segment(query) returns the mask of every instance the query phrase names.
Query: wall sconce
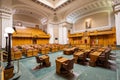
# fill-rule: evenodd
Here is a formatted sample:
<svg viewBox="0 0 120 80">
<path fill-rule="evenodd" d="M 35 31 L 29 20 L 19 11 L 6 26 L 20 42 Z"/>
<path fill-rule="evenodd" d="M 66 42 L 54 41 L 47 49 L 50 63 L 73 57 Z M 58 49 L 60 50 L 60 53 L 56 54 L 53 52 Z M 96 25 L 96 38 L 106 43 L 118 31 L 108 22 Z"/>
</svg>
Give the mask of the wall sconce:
<svg viewBox="0 0 120 80">
<path fill-rule="evenodd" d="M 7 52 L 8 42 L 7 44 L 8 40 L 8 34 L 6 33 L 4 33 L 4 37 L 6 38 L 6 42 L 5 49 Z"/>
<path fill-rule="evenodd" d="M 91 19 L 87 19 L 85 22 L 86 29 L 91 28 Z"/>
</svg>

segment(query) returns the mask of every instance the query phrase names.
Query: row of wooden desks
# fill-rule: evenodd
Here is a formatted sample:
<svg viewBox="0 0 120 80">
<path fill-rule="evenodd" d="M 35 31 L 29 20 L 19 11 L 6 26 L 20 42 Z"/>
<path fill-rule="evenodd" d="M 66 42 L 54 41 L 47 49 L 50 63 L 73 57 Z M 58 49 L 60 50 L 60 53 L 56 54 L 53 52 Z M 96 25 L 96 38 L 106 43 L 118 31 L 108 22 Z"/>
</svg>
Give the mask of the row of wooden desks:
<svg viewBox="0 0 120 80">
<path fill-rule="evenodd" d="M 80 51 L 74 53 L 75 63 L 78 63 L 78 59 L 82 57 L 83 61 L 85 61 L 88 56 L 90 59 L 89 64 L 90 62 L 90 66 L 95 66 L 96 64 L 96 62 L 98 58 L 106 49 L 107 48 L 100 48 L 94 51 L 91 49 L 84 50 Z"/>
</svg>

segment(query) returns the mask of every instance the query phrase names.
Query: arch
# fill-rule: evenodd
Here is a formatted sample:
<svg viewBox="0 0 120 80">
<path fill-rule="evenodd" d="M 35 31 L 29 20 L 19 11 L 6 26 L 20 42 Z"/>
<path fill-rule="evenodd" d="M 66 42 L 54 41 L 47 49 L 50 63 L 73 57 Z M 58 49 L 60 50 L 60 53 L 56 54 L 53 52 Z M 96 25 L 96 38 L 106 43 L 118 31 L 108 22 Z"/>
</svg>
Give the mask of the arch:
<svg viewBox="0 0 120 80">
<path fill-rule="evenodd" d="M 89 13 L 100 11 L 105 10 L 111 10 L 112 9 L 112 5 L 110 1 L 106 0 L 98 0 L 96 1 L 95 1 L 84 6 L 76 9 L 72 11 L 72 12 L 67 14 L 66 17 L 66 21 L 70 23 L 74 23 L 78 18 L 79 20 L 79 17 L 86 15 Z"/>
</svg>

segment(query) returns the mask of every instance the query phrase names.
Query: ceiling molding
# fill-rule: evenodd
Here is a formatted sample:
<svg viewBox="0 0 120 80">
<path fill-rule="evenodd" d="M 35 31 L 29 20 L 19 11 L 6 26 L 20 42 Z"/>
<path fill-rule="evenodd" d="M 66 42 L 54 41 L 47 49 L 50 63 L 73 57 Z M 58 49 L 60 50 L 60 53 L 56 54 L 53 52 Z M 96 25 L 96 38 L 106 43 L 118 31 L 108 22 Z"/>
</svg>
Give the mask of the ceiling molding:
<svg viewBox="0 0 120 80">
<path fill-rule="evenodd" d="M 47 17 L 48 18 L 52 13 L 53 15 L 53 11 L 50 10 L 44 7 L 37 4 L 31 0 L 17 0 L 19 1 L 27 6 L 28 6 L 32 9 L 31 10 L 35 11 L 34 10 L 38 12 L 38 14 L 42 14 L 41 13 Z M 17 5 L 17 4 L 16 3 L 16 5 Z"/>
<path fill-rule="evenodd" d="M 58 10 L 65 7 L 67 5 L 73 2 L 74 1 L 76 0 L 69 0 L 67 1 L 55 8 L 49 6 L 37 0 L 30 0 L 34 2 L 35 2 L 35 3 L 47 8 L 53 11 L 57 11 Z"/>
<path fill-rule="evenodd" d="M 111 11 L 106 8 L 103 9 L 96 10 L 89 12 L 82 14 L 84 15 L 79 15 L 75 18 L 73 19 L 73 23 L 74 23 L 78 20 L 87 16 L 96 14 L 97 13 L 105 12 L 109 13 Z"/>
<path fill-rule="evenodd" d="M 98 11 L 102 10 L 106 10 L 106 9 L 110 10 L 112 7 L 111 0 L 98 0 L 96 1 L 95 1 L 84 6 L 80 8 L 75 10 L 69 14 L 67 15 L 66 20 L 67 21 L 70 23 L 74 23 L 79 17 L 89 14 L 89 13 Z"/>
<path fill-rule="evenodd" d="M 16 4 L 18 5 L 13 5 L 12 8 L 13 8 L 12 12 L 13 16 L 15 14 L 19 14 L 26 15 L 32 17 L 41 21 L 41 19 L 45 18 L 49 18 L 47 17 L 49 16 L 44 13 L 33 8 L 27 5 L 23 4 Z"/>
<path fill-rule="evenodd" d="M 12 6 L 14 12 L 16 9 L 21 9 L 29 11 L 37 14 L 44 17 L 47 17 L 48 15 L 41 11 L 39 11 L 35 9 L 34 8 L 27 5 L 20 4 L 18 5 L 19 4 L 15 5 Z"/>
</svg>

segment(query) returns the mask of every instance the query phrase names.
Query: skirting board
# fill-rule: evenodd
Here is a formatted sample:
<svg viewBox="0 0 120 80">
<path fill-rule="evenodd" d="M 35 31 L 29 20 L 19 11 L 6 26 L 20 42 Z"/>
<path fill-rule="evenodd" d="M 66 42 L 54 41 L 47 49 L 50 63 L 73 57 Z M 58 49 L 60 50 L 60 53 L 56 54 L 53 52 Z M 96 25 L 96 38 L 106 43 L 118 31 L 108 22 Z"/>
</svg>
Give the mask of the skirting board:
<svg viewBox="0 0 120 80">
<path fill-rule="evenodd" d="M 116 45 L 117 48 L 120 48 L 120 45 Z"/>
</svg>

